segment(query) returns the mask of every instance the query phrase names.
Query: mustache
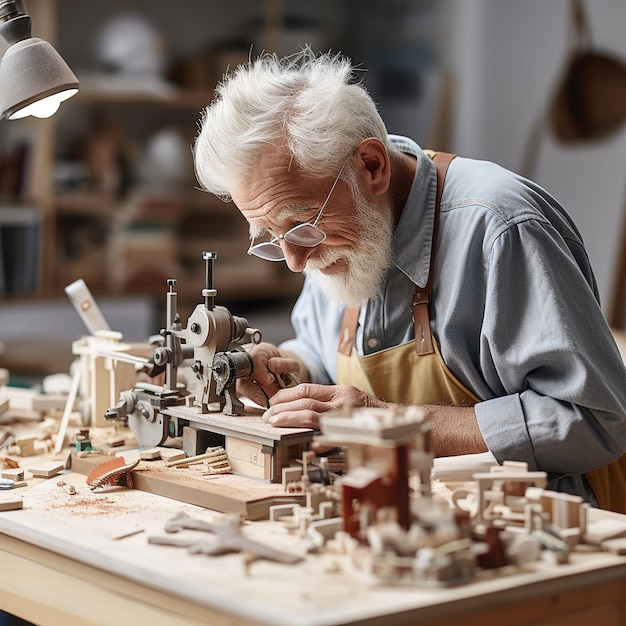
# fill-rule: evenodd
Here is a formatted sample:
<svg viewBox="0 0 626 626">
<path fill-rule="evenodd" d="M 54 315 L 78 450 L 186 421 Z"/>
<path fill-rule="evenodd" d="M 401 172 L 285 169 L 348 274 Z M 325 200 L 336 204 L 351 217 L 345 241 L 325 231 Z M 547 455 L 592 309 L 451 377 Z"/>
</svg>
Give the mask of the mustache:
<svg viewBox="0 0 626 626">
<path fill-rule="evenodd" d="M 339 260 L 347 258 L 343 250 L 339 249 L 330 249 L 323 252 L 314 259 L 310 258 L 307 261 L 303 273 L 306 273 L 322 269 L 334 263 Z"/>
</svg>

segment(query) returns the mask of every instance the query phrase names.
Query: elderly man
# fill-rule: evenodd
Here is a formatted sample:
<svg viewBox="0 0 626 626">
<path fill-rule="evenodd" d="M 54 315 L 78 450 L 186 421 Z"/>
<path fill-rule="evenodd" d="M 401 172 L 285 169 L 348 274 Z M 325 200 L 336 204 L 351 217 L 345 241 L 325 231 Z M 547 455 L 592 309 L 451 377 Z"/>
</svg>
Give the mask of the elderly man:
<svg viewBox="0 0 626 626">
<path fill-rule="evenodd" d="M 530 470 L 548 471 L 551 488 L 581 495 L 591 503 L 615 509 L 626 508 L 623 475 L 618 461 L 626 451 L 626 370 L 599 305 L 596 284 L 579 232 L 561 206 L 544 189 L 492 163 L 425 152 L 410 138 L 389 135 L 370 95 L 355 79 L 350 61 L 339 55 L 315 55 L 308 49 L 284 60 L 267 54 L 223 78 L 214 101 L 204 112 L 195 147 L 196 176 L 204 189 L 234 202 L 249 223 L 252 244 L 248 252 L 268 261 L 285 261 L 293 272 L 305 272 L 305 285 L 291 316 L 297 337 L 277 347 L 265 343 L 255 348 L 253 380 L 240 381 L 240 391 L 256 399 L 259 393 L 270 398 L 266 418 L 273 426 L 317 426 L 320 413 L 342 406 L 386 406 L 389 402 L 423 405 L 438 455 L 454 455 L 491 451 L 497 460 L 527 461 Z M 302 383 L 282 390 L 279 382 L 293 372 Z"/>
</svg>

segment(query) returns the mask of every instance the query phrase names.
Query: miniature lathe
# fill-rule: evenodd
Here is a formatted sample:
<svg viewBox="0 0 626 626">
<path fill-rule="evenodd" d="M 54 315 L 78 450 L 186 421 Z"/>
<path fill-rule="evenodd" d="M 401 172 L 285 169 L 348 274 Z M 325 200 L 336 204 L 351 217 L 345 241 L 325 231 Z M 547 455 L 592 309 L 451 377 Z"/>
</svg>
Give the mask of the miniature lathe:
<svg viewBox="0 0 626 626">
<path fill-rule="evenodd" d="M 217 292 L 213 287 L 213 264 L 218 255 L 205 251 L 202 256 L 206 265 L 206 285 L 202 292 L 204 301 L 198 304 L 188 319 L 186 327 L 182 327 L 177 309 L 176 280 L 169 279 L 166 306 L 166 328 L 160 331 L 165 343 L 155 349 L 153 360 L 156 367 L 165 374 L 165 384 L 138 383 L 134 389 L 121 392 L 119 402 L 105 413 L 106 419 L 122 421 L 128 425 L 142 447 L 160 446 L 168 437 L 181 437 L 185 428 L 195 428 L 205 434 L 203 445 L 224 445 L 234 472 L 276 482 L 281 480 L 281 469 L 293 459 L 299 459 L 316 431 L 300 428 L 275 428 L 265 423 L 258 412 L 247 412 L 236 393 L 236 379 L 252 374 L 253 360 L 245 348 L 260 342 L 262 333 L 250 326 L 245 318 L 234 316 L 224 307 L 214 305 Z M 195 389 L 191 390 L 178 380 L 178 368 L 188 363 L 195 377 Z"/>
</svg>

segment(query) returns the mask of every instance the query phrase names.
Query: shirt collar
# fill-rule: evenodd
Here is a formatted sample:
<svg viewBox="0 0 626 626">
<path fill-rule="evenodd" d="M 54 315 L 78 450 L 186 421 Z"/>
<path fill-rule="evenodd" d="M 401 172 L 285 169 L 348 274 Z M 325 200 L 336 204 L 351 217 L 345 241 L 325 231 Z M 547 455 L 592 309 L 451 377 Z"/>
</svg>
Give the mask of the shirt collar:
<svg viewBox="0 0 626 626">
<path fill-rule="evenodd" d="M 429 273 L 436 198 L 436 170 L 433 162 L 414 141 L 408 138 L 390 134 L 390 139 L 395 148 L 416 157 L 417 161 L 416 173 L 410 191 L 394 234 L 393 244 L 394 248 L 394 263 L 411 281 L 421 287 L 426 285 Z"/>
</svg>

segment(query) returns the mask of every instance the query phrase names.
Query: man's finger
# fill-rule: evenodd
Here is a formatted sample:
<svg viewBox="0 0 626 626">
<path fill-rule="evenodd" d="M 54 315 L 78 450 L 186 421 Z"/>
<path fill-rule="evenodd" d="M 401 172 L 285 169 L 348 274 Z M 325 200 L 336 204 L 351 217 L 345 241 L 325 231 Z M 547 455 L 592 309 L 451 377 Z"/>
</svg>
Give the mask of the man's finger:
<svg viewBox="0 0 626 626">
<path fill-rule="evenodd" d="M 279 390 L 272 398 L 271 405 L 296 401 L 302 399 L 308 399 L 329 402 L 332 400 L 332 387 L 330 386 L 307 383 L 301 383 L 295 386 L 288 386 Z"/>
<path fill-rule="evenodd" d="M 298 368 L 297 364 L 293 358 L 283 357 L 274 357 L 268 360 L 267 365 L 268 370 L 276 376 L 278 384 L 283 388 L 297 385 L 300 381 L 297 374 Z"/>
</svg>

